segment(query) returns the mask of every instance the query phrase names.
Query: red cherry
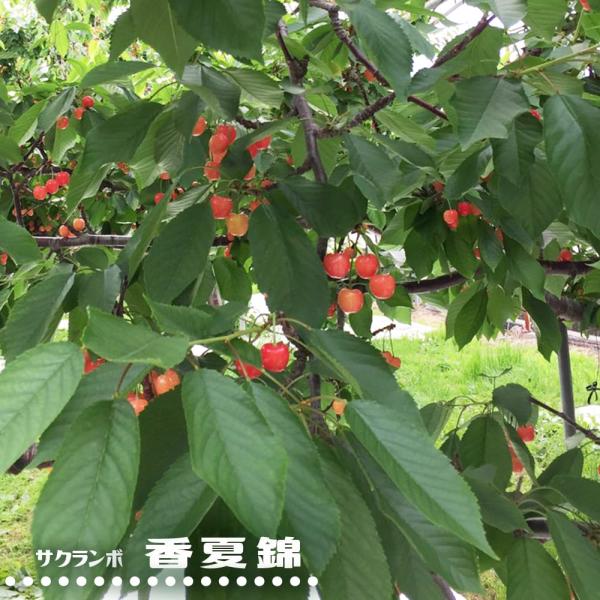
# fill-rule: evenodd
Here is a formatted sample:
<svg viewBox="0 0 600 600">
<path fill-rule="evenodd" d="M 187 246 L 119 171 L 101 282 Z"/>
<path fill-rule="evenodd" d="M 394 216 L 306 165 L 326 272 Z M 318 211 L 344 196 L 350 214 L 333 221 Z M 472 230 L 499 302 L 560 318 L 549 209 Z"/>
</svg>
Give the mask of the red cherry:
<svg viewBox="0 0 600 600">
<path fill-rule="evenodd" d="M 328 318 L 329 318 L 333 317 L 336 313 L 337 311 L 337 307 L 336 303 L 333 303 L 329 306 L 327 314 Z"/>
<path fill-rule="evenodd" d="M 260 199 L 254 199 L 249 203 L 248 207 L 251 212 L 253 212 L 263 204 L 262 200 Z"/>
<path fill-rule="evenodd" d="M 364 297 L 362 292 L 358 289 L 344 288 L 339 291 L 337 299 L 337 303 L 341 310 L 346 314 L 351 314 L 359 312 L 362 308 L 364 304 Z"/>
<path fill-rule="evenodd" d="M 369 289 L 371 293 L 375 298 L 383 300 L 389 299 L 394 295 L 396 288 L 396 282 L 393 276 L 389 274 L 381 274 L 372 276 L 369 282 Z"/>
<path fill-rule="evenodd" d="M 84 109 L 89 109 L 93 107 L 95 103 L 95 102 L 94 98 L 88 95 L 87 95 L 82 98 L 82 105 Z"/>
<path fill-rule="evenodd" d="M 445 184 L 441 181 L 434 181 L 432 185 L 436 193 L 440 193 L 444 191 L 445 187 Z"/>
<path fill-rule="evenodd" d="M 370 82 L 374 82 L 378 80 L 377 79 L 374 73 L 369 69 L 368 69 L 364 72 L 364 76 L 366 80 Z"/>
<path fill-rule="evenodd" d="M 57 173 L 55 177 L 56 181 L 58 182 L 59 186 L 63 187 L 69 184 L 70 179 L 70 175 L 69 173 L 65 171 L 60 171 L 62 172 Z"/>
<path fill-rule="evenodd" d="M 523 471 L 524 467 L 522 463 L 516 454 L 511 444 L 509 444 L 509 450 L 511 457 L 512 465 L 512 469 L 513 473 L 519 474 Z"/>
<path fill-rule="evenodd" d="M 171 179 L 170 175 L 167 171 L 159 173 L 159 177 L 160 179 L 166 181 Z"/>
<path fill-rule="evenodd" d="M 249 181 L 253 179 L 256 175 L 257 169 L 256 170 L 256 165 L 252 165 L 252 166 L 248 172 L 244 177 L 244 181 Z"/>
<path fill-rule="evenodd" d="M 86 227 L 85 222 L 83 218 L 75 218 L 72 223 L 73 229 L 78 232 L 82 232 L 85 228 Z"/>
<path fill-rule="evenodd" d="M 481 211 L 478 207 L 471 203 L 470 206 L 470 214 L 474 216 L 481 216 L 482 212 Z"/>
<path fill-rule="evenodd" d="M 59 235 L 64 238 L 68 238 L 72 237 L 72 235 L 69 229 L 66 225 L 61 225 L 58 230 Z"/>
<path fill-rule="evenodd" d="M 145 410 L 148 405 L 148 403 L 146 399 L 140 396 L 137 393 L 133 392 L 129 393 L 127 399 L 133 408 L 136 416 L 138 416 Z"/>
<path fill-rule="evenodd" d="M 154 197 L 154 201 L 155 205 L 162 201 L 165 196 L 165 194 L 161 192 L 157 192 Z"/>
<path fill-rule="evenodd" d="M 210 161 L 205 164 L 204 170 L 204 174 L 206 178 L 210 181 L 216 181 L 220 179 L 220 169 L 218 163 Z"/>
<path fill-rule="evenodd" d="M 496 227 L 495 234 L 498 240 L 502 243 L 503 243 L 504 239 L 504 235 L 502 229 Z"/>
<path fill-rule="evenodd" d="M 202 116 L 200 116 L 197 121 L 194 127 L 192 134 L 195 137 L 203 135 L 206 130 L 207 126 L 207 122 L 205 118 Z"/>
<path fill-rule="evenodd" d="M 365 279 L 369 279 L 376 274 L 379 268 L 379 262 L 377 256 L 374 254 L 365 254 L 358 257 L 355 262 L 355 268 L 356 272 L 361 278 Z"/>
<path fill-rule="evenodd" d="M 343 250 L 343 254 L 345 255 L 350 259 L 354 258 L 354 257 L 356 253 L 355 249 L 352 247 L 348 247 Z"/>
<path fill-rule="evenodd" d="M 93 371 L 102 365 L 105 361 L 104 359 L 100 358 L 93 360 L 87 350 L 83 350 L 84 358 L 84 372 L 85 374 L 89 373 Z"/>
<path fill-rule="evenodd" d="M 539 121 L 543 120 L 538 110 L 534 109 L 530 109 L 529 111 L 531 115 Z"/>
<path fill-rule="evenodd" d="M 225 124 L 217 125 L 216 134 L 220 134 L 224 135 L 227 139 L 229 145 L 233 144 L 237 136 L 237 132 L 234 126 Z"/>
<path fill-rule="evenodd" d="M 226 219 L 231 214 L 233 207 L 233 203 L 232 199 L 224 196 L 214 195 L 210 198 L 210 203 L 213 215 L 215 219 Z"/>
<path fill-rule="evenodd" d="M 36 185 L 33 189 L 33 195 L 34 199 L 38 201 L 42 201 L 46 198 L 48 193 L 46 187 L 41 185 Z"/>
<path fill-rule="evenodd" d="M 243 362 L 239 360 L 234 361 L 235 368 L 239 375 L 243 377 L 247 377 L 249 379 L 256 379 L 262 375 L 262 371 L 258 368 L 251 364 Z"/>
<path fill-rule="evenodd" d="M 335 414 L 340 417 L 344 414 L 346 408 L 347 402 L 346 400 L 341 399 L 337 399 L 332 402 L 332 408 Z"/>
<path fill-rule="evenodd" d="M 247 233 L 249 224 L 249 217 L 245 214 L 241 214 L 231 213 L 226 220 L 227 232 L 235 237 L 243 237 Z"/>
<path fill-rule="evenodd" d="M 59 188 L 59 184 L 57 180 L 55 179 L 51 179 L 46 182 L 45 187 L 45 188 L 48 193 L 49 194 L 53 194 L 57 192 Z"/>
<path fill-rule="evenodd" d="M 1 266 L 5 266 L 7 263 L 8 259 L 8 255 L 7 253 L 3 253 L 1 254 L 0 255 L 0 264 Z"/>
<path fill-rule="evenodd" d="M 351 267 L 350 259 L 343 253 L 332 253 L 325 256 L 323 262 L 324 268 L 328 276 L 334 279 L 342 279 L 346 277 L 350 271 Z"/>
<path fill-rule="evenodd" d="M 80 121 L 83 117 L 85 112 L 85 108 L 82 107 L 78 107 L 74 109 L 73 114 L 73 115 L 75 119 Z"/>
<path fill-rule="evenodd" d="M 127 164 L 127 163 L 121 161 L 116 163 L 117 168 L 122 171 L 123 174 L 128 174 L 129 172 L 129 167 Z"/>
<path fill-rule="evenodd" d="M 286 157 L 286 161 L 289 166 L 292 167 L 294 166 L 294 159 L 292 155 L 288 154 Z"/>
<path fill-rule="evenodd" d="M 467 216 L 471 214 L 471 203 L 469 202 L 463 201 L 458 203 L 457 207 L 459 215 L 465 217 L 463 216 Z"/>
<path fill-rule="evenodd" d="M 480 260 L 481 258 L 481 253 L 479 248 L 477 247 L 473 249 L 473 255 L 474 255 L 476 259 Z"/>
<path fill-rule="evenodd" d="M 276 343 L 267 343 L 262 346 L 261 351 L 261 357 L 262 365 L 266 370 L 277 373 L 285 370 L 289 361 L 289 348 L 284 342 L 280 342 Z"/>
<path fill-rule="evenodd" d="M 587 12 L 589 12 L 591 11 L 591 7 L 589 1 L 590 0 L 579 0 L 583 10 Z"/>
<path fill-rule="evenodd" d="M 65 116 L 62 116 L 57 119 L 56 125 L 58 129 L 62 130 L 66 129 L 69 125 L 69 118 Z"/>
<path fill-rule="evenodd" d="M 222 133 L 217 133 L 210 137 L 209 144 L 209 149 L 211 156 L 218 155 L 224 153 L 227 149 L 229 145 L 229 140 L 226 134 Z"/>
<path fill-rule="evenodd" d="M 268 149 L 272 141 L 272 136 L 269 135 L 255 142 L 255 144 L 259 150 L 263 150 Z"/>
<path fill-rule="evenodd" d="M 572 252 L 568 249 L 562 249 L 559 254 L 559 261 L 564 262 L 571 262 L 573 258 L 573 256 Z"/>
<path fill-rule="evenodd" d="M 459 219 L 459 215 L 458 210 L 450 209 L 443 212 L 443 220 L 448 226 L 451 230 L 456 230 L 458 226 Z"/>
<path fill-rule="evenodd" d="M 535 438 L 535 429 L 533 425 L 530 424 L 523 426 L 517 428 L 517 432 L 523 442 L 527 443 L 533 441 Z"/>
<path fill-rule="evenodd" d="M 381 353 L 383 357 L 389 365 L 396 369 L 400 368 L 401 364 L 401 359 L 398 357 L 394 356 L 391 352 L 387 351 L 385 351 Z"/>
</svg>

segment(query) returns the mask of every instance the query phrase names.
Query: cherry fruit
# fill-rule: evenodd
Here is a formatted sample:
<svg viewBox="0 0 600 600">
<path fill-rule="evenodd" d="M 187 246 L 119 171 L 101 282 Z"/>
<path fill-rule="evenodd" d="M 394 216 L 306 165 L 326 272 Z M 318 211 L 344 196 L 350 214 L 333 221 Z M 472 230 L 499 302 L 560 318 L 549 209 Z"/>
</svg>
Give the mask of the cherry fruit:
<svg viewBox="0 0 600 600">
<path fill-rule="evenodd" d="M 345 253 L 332 253 L 326 255 L 323 260 L 324 269 L 328 276 L 334 279 L 343 279 L 349 274 L 351 267 L 350 259 Z"/>
<path fill-rule="evenodd" d="M 377 256 L 374 254 L 365 254 L 358 257 L 355 262 L 355 268 L 356 272 L 361 278 L 365 279 L 369 279 L 374 276 L 377 272 L 379 268 L 379 262 Z"/>
<path fill-rule="evenodd" d="M 277 343 L 267 343 L 262 346 L 261 351 L 261 360 L 263 368 L 269 371 L 278 373 L 284 371 L 289 361 L 289 348 L 284 342 L 279 342 Z"/>
</svg>

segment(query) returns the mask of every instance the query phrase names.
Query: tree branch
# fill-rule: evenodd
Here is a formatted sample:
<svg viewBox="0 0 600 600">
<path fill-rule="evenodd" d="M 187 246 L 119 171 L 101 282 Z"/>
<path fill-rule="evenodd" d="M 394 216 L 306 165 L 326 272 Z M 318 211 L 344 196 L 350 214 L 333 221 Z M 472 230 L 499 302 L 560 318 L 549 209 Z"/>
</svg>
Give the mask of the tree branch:
<svg viewBox="0 0 600 600">
<path fill-rule="evenodd" d="M 444 54 L 439 56 L 433 64 L 432 68 L 438 67 L 454 58 L 459 54 L 477 37 L 486 29 L 490 22 L 494 19 L 494 15 L 489 16 L 485 13 L 476 26 L 472 29 L 470 33 L 463 38 L 460 42 Z"/>
<path fill-rule="evenodd" d="M 82 247 L 100 245 L 111 248 L 124 248 L 132 236 L 126 235 L 109 235 L 83 234 L 72 238 L 68 238 L 49 236 L 32 236 L 39 247 L 46 247 L 56 251 L 62 248 L 67 248 Z M 230 243 L 226 236 L 218 236 L 213 239 L 212 246 L 226 246 Z"/>
</svg>

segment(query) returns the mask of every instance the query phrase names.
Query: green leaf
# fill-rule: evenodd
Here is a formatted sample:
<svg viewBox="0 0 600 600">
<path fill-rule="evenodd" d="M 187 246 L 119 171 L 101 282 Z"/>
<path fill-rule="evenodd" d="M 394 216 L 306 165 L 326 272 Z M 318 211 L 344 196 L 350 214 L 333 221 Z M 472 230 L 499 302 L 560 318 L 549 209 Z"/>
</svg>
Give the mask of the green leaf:
<svg viewBox="0 0 600 600">
<path fill-rule="evenodd" d="M 70 111 L 73 102 L 77 91 L 75 87 L 69 86 L 62 91 L 45 105 L 38 118 L 38 125 L 40 129 L 47 131 L 51 129 L 55 124 L 58 118 L 66 114 Z"/>
<path fill-rule="evenodd" d="M 344 138 L 344 144 L 348 152 L 355 182 L 362 192 L 377 208 L 381 208 L 393 198 L 395 188 L 399 181 L 400 174 L 397 168 L 382 148 L 363 138 L 347 134 Z"/>
<path fill-rule="evenodd" d="M 362 220 L 366 214 L 367 202 L 350 179 L 346 179 L 339 187 L 310 181 L 302 177 L 290 177 L 281 182 L 278 188 L 292 204 L 297 211 L 304 217 L 320 236 L 327 237 L 333 237 L 344 236 Z"/>
<path fill-rule="evenodd" d="M 408 393 L 400 388 L 393 374 L 379 352 L 370 344 L 345 332 L 332 330 L 324 331 L 313 330 L 308 333 L 306 338 L 309 348 L 324 365 L 344 381 L 350 384 L 363 399 L 385 404 L 402 411 L 404 418 L 425 435 L 423 424 L 414 400 Z"/>
<path fill-rule="evenodd" d="M 22 160 L 22 155 L 18 145 L 14 140 L 14 139 L 6 135 L 0 135 L 0 158 L 5 164 L 14 163 L 20 163 Z"/>
<path fill-rule="evenodd" d="M 236 262 L 223 256 L 213 259 L 213 269 L 221 297 L 226 300 L 248 304 L 252 294 L 252 282 L 245 269 Z"/>
<path fill-rule="evenodd" d="M 33 443 L 58 415 L 74 392 L 81 377 L 83 369 L 83 358 L 78 348 L 70 343 L 55 343 L 41 345 L 22 354 L 7 366 L 0 374 L 0 435 L 2 442 L 0 449 L 0 472 L 4 473 L 13 462 Z"/>
<path fill-rule="evenodd" d="M 123 272 L 132 280 L 151 242 L 157 234 L 162 220 L 164 218 L 167 206 L 166 202 L 161 202 L 148 212 L 142 222 L 140 227 L 136 229 L 132 237 L 128 242 L 126 246 L 120 254 L 117 263 Z"/>
<path fill-rule="evenodd" d="M 534 162 L 534 149 L 543 139 L 542 126 L 538 120 L 529 114 L 524 114 L 513 120 L 508 129 L 508 136 L 504 139 L 492 141 L 495 171 L 518 187 L 526 177 Z"/>
<path fill-rule="evenodd" d="M 127 8 L 116 20 L 110 36 L 110 52 L 109 59 L 113 61 L 117 60 L 120 55 L 137 39 L 137 36 L 131 8 Z"/>
<path fill-rule="evenodd" d="M 148 363 L 165 368 L 169 368 L 183 361 L 187 353 L 189 343 L 187 339 L 177 336 L 163 336 L 142 325 L 133 325 L 119 318 L 92 308 L 89 311 L 89 320 L 83 336 L 84 344 L 96 354 L 110 361 L 121 363 Z"/>
<path fill-rule="evenodd" d="M 0 331 L 0 344 L 7 362 L 13 360 L 23 352 L 33 347 L 43 341 L 52 333 L 57 325 L 57 315 L 62 313 L 62 303 L 71 287 L 74 280 L 74 276 L 70 269 L 57 268 L 39 283 L 33 286 L 15 302 L 3 327 Z"/>
<path fill-rule="evenodd" d="M 29 140 L 36 130 L 38 123 L 39 115 L 45 107 L 47 103 L 45 100 L 32 105 L 19 118 L 15 120 L 13 124 L 8 131 L 8 135 L 19 145 L 20 145 Z"/>
<path fill-rule="evenodd" d="M 458 120 L 458 135 L 461 145 L 465 149 L 475 142 L 487 138 L 507 138 L 509 134 L 509 127 L 515 117 L 528 111 L 529 105 L 521 84 L 504 78 L 486 77 L 476 77 L 458 82 L 455 93 L 450 102 L 456 111 Z"/>
<path fill-rule="evenodd" d="M 0 216 L 0 249 L 8 253 L 16 263 L 32 262 L 41 260 L 42 256 L 39 249 L 32 236 L 22 227 Z"/>
<path fill-rule="evenodd" d="M 120 389 L 122 393 L 132 389 L 135 385 L 139 384 L 150 369 L 149 365 L 134 365 L 130 367 L 115 363 L 104 363 L 96 369 L 82 377 L 74 393 L 60 414 L 45 431 L 40 440 L 35 460 L 36 464 L 55 460 L 67 433 L 78 417 L 88 408 L 96 403 L 105 401 L 112 397 L 120 383 Z"/>
<path fill-rule="evenodd" d="M 529 400 L 531 396 L 529 391 L 524 387 L 518 384 L 511 383 L 493 389 L 493 396 L 492 401 L 494 405 L 501 409 L 510 413 L 517 421 L 519 425 L 524 425 L 528 423 L 532 413 L 532 406 Z"/>
<path fill-rule="evenodd" d="M 151 63 L 139 61 L 112 61 L 99 65 L 87 73 L 82 80 L 80 85 L 83 89 L 115 81 L 120 81 L 126 79 L 132 75 L 155 67 L 155 65 Z"/>
<path fill-rule="evenodd" d="M 44 18 L 48 23 L 51 23 L 54 13 L 60 1 L 61 0 L 34 0 L 38 11 Z"/>
<path fill-rule="evenodd" d="M 430 570 L 444 578 L 450 585 L 459 590 L 480 591 L 476 554 L 472 547 L 451 533 L 433 524 L 407 500 L 390 479 L 358 443 L 352 443 L 353 448 L 366 471 L 375 493 L 377 497 L 376 501 L 381 511 L 394 526 L 389 529 L 398 529 Z"/>
<path fill-rule="evenodd" d="M 483 9 L 488 8 L 502 21 L 503 25 L 507 28 L 511 27 L 523 19 L 527 10 L 526 0 L 468 0 L 468 4 L 479 7 Z"/>
<path fill-rule="evenodd" d="M 530 27 L 535 34 L 540 35 L 546 39 L 551 40 L 558 26 L 562 24 L 567 10 L 567 6 L 564 0 L 528 0 L 528 7 L 527 14 L 524 20 L 526 24 Z"/>
<path fill-rule="evenodd" d="M 446 317 L 446 338 L 448 339 L 454 336 L 456 320 L 461 311 L 470 300 L 480 292 L 480 285 L 476 283 L 468 287 L 461 289 L 450 305 Z"/>
<path fill-rule="evenodd" d="M 200 523 L 215 501 L 216 495 L 208 485 L 196 475 L 192 469 L 190 456 L 187 452 L 172 464 L 152 489 L 143 507 L 141 517 L 128 541 L 124 551 L 124 560 L 126 580 L 135 575 L 144 581 L 155 572 L 150 568 L 146 553 L 146 545 L 150 538 L 166 539 L 171 538 L 188 537 Z"/>
<path fill-rule="evenodd" d="M 457 315 L 454 324 L 454 337 L 460 349 L 470 342 L 481 328 L 484 322 L 487 311 L 487 294 L 484 288 L 476 293 L 466 302 Z"/>
<path fill-rule="evenodd" d="M 185 306 L 175 306 L 149 301 L 153 314 L 161 329 L 169 333 L 185 335 L 191 341 L 219 335 L 234 328 L 236 322 L 247 310 L 247 303 L 239 302 L 230 302 L 220 307 L 204 306 L 197 308 Z"/>
<path fill-rule="evenodd" d="M 221 0 L 217 3 L 210 0 L 169 0 L 171 6 L 177 16 L 178 20 L 189 33 L 208 47 L 224 51 L 235 56 L 239 56 L 261 60 L 262 56 L 262 39 L 265 23 L 263 4 L 262 0 Z"/>
<path fill-rule="evenodd" d="M 600 482 L 590 480 L 570 475 L 560 475 L 553 478 L 551 482 L 552 487 L 560 491 L 570 504 L 578 510 L 585 514 L 595 521 L 600 521 Z"/>
<path fill-rule="evenodd" d="M 267 206 L 263 205 L 253 212 L 250 220 L 249 237 L 253 259 L 254 272 L 260 291 L 269 295 L 267 300 L 270 310 L 281 310 L 291 317 L 311 326 L 318 327 L 323 321 L 330 303 L 329 291 L 325 272 L 314 247 L 293 216 L 275 205 Z"/>
<path fill-rule="evenodd" d="M 507 600 L 564 600 L 569 597 L 569 592 L 563 576 L 557 564 L 538 541 L 520 538 L 515 541 L 507 557 L 507 571 L 508 575 L 507 588 Z"/>
<path fill-rule="evenodd" d="M 544 301 L 544 293 L 545 273 L 543 268 L 538 261 L 517 242 L 505 236 L 504 244 L 510 275 L 530 291 L 533 296 L 540 301 Z"/>
<path fill-rule="evenodd" d="M 154 48 L 161 56 L 164 61 L 177 75 L 183 71 L 185 65 L 198 45 L 196 39 L 189 35 L 176 19 L 172 8 L 167 0 L 132 0 L 130 9 L 136 34 L 142 40 Z"/>
<path fill-rule="evenodd" d="M 250 390 L 258 408 L 267 422 L 271 430 L 286 450 L 288 459 L 285 500 L 283 515 L 283 522 L 289 525 L 294 536 L 300 540 L 305 561 L 312 572 L 317 575 L 321 574 L 336 551 L 337 542 L 340 535 L 340 514 L 333 497 L 328 488 L 319 463 L 319 457 L 304 425 L 285 400 L 264 385 L 252 384 Z"/>
<path fill-rule="evenodd" d="M 166 226 L 155 240 L 149 253 L 144 262 L 144 282 L 146 291 L 151 298 L 160 302 L 169 303 L 181 294 L 205 269 L 215 230 L 215 223 L 208 203 L 201 203 L 193 206 L 179 214 L 171 221 Z"/>
<path fill-rule="evenodd" d="M 510 480 L 512 468 L 511 459 L 503 429 L 493 416 L 480 416 L 473 420 L 461 440 L 459 449 L 461 462 L 464 467 L 476 468 L 485 465 L 491 465 L 495 471 L 493 480 L 495 485 L 503 490 Z"/>
<path fill-rule="evenodd" d="M 496 557 L 485 536 L 476 499 L 471 491 L 452 466 L 447 458 L 431 444 L 429 437 L 420 430 L 412 426 L 397 409 L 371 402 L 354 401 L 349 403 L 345 414 L 353 432 L 406 498 L 432 522 L 478 548 L 491 557 Z"/>
<path fill-rule="evenodd" d="M 485 147 L 466 158 L 448 179 L 444 192 L 445 196 L 450 199 L 457 199 L 466 192 L 480 184 L 480 178 L 490 161 L 492 154 L 490 146 Z"/>
<path fill-rule="evenodd" d="M 79 167 L 85 170 L 93 170 L 108 163 L 124 162 L 128 163 L 133 156 L 146 135 L 149 126 L 162 109 L 162 105 L 151 102 L 138 102 L 126 110 L 101 123 L 90 131 L 86 139 L 85 149 Z"/>
<path fill-rule="evenodd" d="M 600 214 L 594 208 L 600 183 L 600 140 L 594 134 L 600 127 L 600 109 L 578 97 L 557 95 L 550 98 L 544 105 L 544 136 L 549 165 L 562 192 L 570 218 L 579 225 L 592 231 L 596 235 L 600 235 Z"/>
<path fill-rule="evenodd" d="M 98 403 L 84 412 L 71 429 L 41 495 L 35 511 L 32 529 L 34 548 L 66 551 L 81 550 L 92 551 L 101 556 L 116 549 L 129 524 L 138 470 L 140 450 L 138 423 L 130 404 L 123 400 Z M 56 561 L 51 561 L 47 568 L 40 568 L 40 573 L 51 577 L 56 587 L 45 590 L 44 596 L 51 599 L 66 599 L 88 597 L 74 586 L 67 589 L 56 586 L 58 575 L 88 575 L 87 595 L 93 586 L 92 579 L 94 575 L 101 575 L 106 568 L 106 561 L 102 561 L 95 569 L 90 567 L 75 567 L 76 561 L 62 569 Z"/>
<path fill-rule="evenodd" d="M 183 386 L 183 398 L 192 463 L 195 472 L 215 490 L 245 527 L 258 536 L 274 536 L 278 528 L 284 503 L 287 462 L 286 453 L 279 440 L 272 432 L 246 392 L 232 380 L 214 371 L 204 370 L 185 375 Z"/>
<path fill-rule="evenodd" d="M 269 107 L 278 108 L 281 104 L 283 100 L 283 92 L 278 83 L 263 72 L 247 69 L 228 69 L 225 73 L 235 81 L 235 82 L 246 94 L 259 103 Z"/>
<path fill-rule="evenodd" d="M 582 473 L 584 461 L 583 454 L 580 448 L 573 448 L 555 458 L 545 470 L 539 475 L 538 480 L 540 486 L 545 486 L 550 485 L 554 477 L 564 475 L 580 477 Z"/>
<path fill-rule="evenodd" d="M 548 361 L 552 352 L 559 352 L 562 340 L 559 322 L 555 314 L 547 304 L 534 297 L 527 289 L 522 288 L 523 306 L 533 319 L 539 330 L 538 341 L 538 348 Z"/>
<path fill-rule="evenodd" d="M 102 271 L 97 271 L 92 273 L 80 274 L 77 281 L 78 303 L 80 307 L 84 307 L 93 306 L 103 311 L 110 312 L 113 308 L 122 284 L 122 273 L 117 265 L 114 265 Z"/>
<path fill-rule="evenodd" d="M 600 552 L 583 534 L 579 528 L 571 521 L 561 514 L 555 511 L 548 511 L 547 516 L 550 532 L 558 553 L 559 559 L 579 600 L 594 600 L 598 595 L 598 582 L 597 575 L 600 571 Z"/>
<path fill-rule="evenodd" d="M 341 517 L 341 534 L 336 553 L 331 560 L 328 567 L 319 579 L 319 585 L 322 596 L 332 600 L 363 600 L 367 598 L 391 598 L 393 588 L 385 556 L 373 517 L 367 505 L 347 474 L 332 455 L 321 458 L 324 473 L 331 492 L 338 506 Z M 363 553 L 365 546 L 369 548 L 368 554 Z"/>
<path fill-rule="evenodd" d="M 364 48 L 367 54 L 378 67 L 389 82 L 399 98 L 406 97 L 409 84 L 412 65 L 412 49 L 411 44 L 402 27 L 383 11 L 379 10 L 368 1 L 364 0 L 360 2 L 343 1 L 344 8 L 349 13 L 352 24 L 356 30 Z"/>
</svg>

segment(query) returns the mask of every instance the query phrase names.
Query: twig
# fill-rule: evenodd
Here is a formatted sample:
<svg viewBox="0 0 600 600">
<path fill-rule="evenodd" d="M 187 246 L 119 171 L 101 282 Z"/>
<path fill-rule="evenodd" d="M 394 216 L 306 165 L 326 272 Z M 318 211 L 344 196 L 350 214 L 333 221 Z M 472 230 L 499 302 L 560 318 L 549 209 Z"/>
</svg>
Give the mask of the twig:
<svg viewBox="0 0 600 600">
<path fill-rule="evenodd" d="M 395 323 L 391 323 L 386 326 L 380 328 L 372 332 L 371 333 L 372 336 L 376 336 L 380 333 L 387 331 L 391 331 L 395 329 L 396 328 L 396 324 Z"/>
<path fill-rule="evenodd" d="M 569 417 L 564 413 L 530 396 L 529 397 L 529 401 L 553 414 L 568 423 L 597 445 L 600 446 L 600 437 L 591 430 L 580 425 L 574 420 Z"/>
<path fill-rule="evenodd" d="M 484 15 L 475 27 L 456 45 L 444 54 L 439 56 L 433 64 L 432 67 L 434 68 L 438 67 L 454 58 L 459 54 L 477 37 L 486 29 L 490 22 L 494 19 L 494 15 L 488 17 L 485 13 Z"/>
<path fill-rule="evenodd" d="M 235 119 L 237 122 L 248 129 L 257 129 L 260 127 L 261 123 L 257 121 L 253 121 L 245 118 L 241 116 L 237 116 Z"/>
<path fill-rule="evenodd" d="M 12 172 L 9 172 L 8 175 L 9 184 L 11 188 L 13 198 L 13 202 L 15 213 L 15 219 L 19 226 L 24 227 L 24 223 L 22 213 L 22 207 L 20 199 L 20 195 L 18 185 L 14 180 Z"/>
</svg>

